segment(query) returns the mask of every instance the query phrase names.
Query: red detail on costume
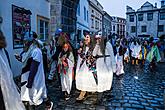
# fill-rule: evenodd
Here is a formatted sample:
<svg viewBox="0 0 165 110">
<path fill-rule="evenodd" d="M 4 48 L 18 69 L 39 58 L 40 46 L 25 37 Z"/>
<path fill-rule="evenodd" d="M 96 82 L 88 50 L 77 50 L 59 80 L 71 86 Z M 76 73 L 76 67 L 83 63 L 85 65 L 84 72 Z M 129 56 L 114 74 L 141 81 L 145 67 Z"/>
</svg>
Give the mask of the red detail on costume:
<svg viewBox="0 0 165 110">
<path fill-rule="evenodd" d="M 59 64 L 58 67 L 58 71 L 60 74 L 63 70 L 63 72 L 66 76 L 67 72 L 66 68 L 68 67 L 68 62 L 66 58 L 64 61 L 66 64 L 67 62 L 67 66 L 65 66 L 62 64 L 63 65 Z M 61 70 L 62 70 L 62 71 L 61 72 Z"/>
</svg>

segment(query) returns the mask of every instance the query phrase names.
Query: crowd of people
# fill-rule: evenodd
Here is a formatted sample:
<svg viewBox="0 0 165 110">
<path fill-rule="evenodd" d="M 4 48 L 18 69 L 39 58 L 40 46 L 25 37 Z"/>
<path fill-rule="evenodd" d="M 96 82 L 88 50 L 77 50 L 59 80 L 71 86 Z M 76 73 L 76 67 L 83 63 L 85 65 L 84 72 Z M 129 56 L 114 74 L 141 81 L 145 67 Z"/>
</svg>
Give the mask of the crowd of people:
<svg viewBox="0 0 165 110">
<path fill-rule="evenodd" d="M 116 55 L 117 67 L 117 75 L 124 73 L 124 63 L 129 63 L 132 65 L 142 65 L 142 66 L 147 63 L 149 63 L 149 68 L 151 71 L 155 70 L 157 61 L 158 62 L 165 62 L 165 40 L 164 42 L 165 35 L 163 35 L 158 38 L 151 37 L 149 38 L 137 38 L 139 37 L 127 39 L 125 38 L 121 38 L 115 37 L 111 39 L 111 42 L 113 46 L 115 57 Z"/>
<path fill-rule="evenodd" d="M 164 62 L 165 42 L 161 39 L 156 42 L 152 36 L 149 40 L 131 39 L 113 37 L 109 39 L 103 36 L 101 32 L 99 32 L 95 35 L 91 35 L 87 32 L 84 36 L 84 39 L 81 40 L 77 49 L 73 47 L 67 34 L 61 31 L 63 29 L 57 29 L 55 35 L 48 42 L 44 43 L 38 39 L 37 33 L 33 32 L 27 36 L 24 36 L 24 46 L 23 50 L 20 54 L 16 54 L 15 57 L 18 61 L 22 63 L 21 82 L 21 89 L 19 95 L 18 89 L 13 80 L 13 75 L 10 69 L 9 62 L 8 64 L 9 59 L 5 52 L 6 43 L 5 38 L 2 32 L 0 32 L 0 79 L 1 77 L 0 86 L 0 103 L 1 107 L 0 110 L 33 110 L 42 103 L 45 103 L 46 110 L 52 110 L 53 104 L 50 97 L 48 99 L 46 82 L 48 81 L 48 84 L 54 81 L 54 80 L 58 80 L 59 85 L 61 85 L 61 90 L 64 96 L 64 100 L 69 100 L 70 98 L 71 91 L 73 88 L 72 84 L 74 80 L 76 85 L 76 89 L 80 91 L 79 95 L 76 99 L 77 102 L 81 102 L 85 100 L 89 92 L 98 92 L 97 103 L 101 101 L 103 92 L 111 89 L 114 73 L 118 76 L 124 74 L 124 62 L 129 63 L 129 62 L 133 65 L 144 65 L 147 60 L 150 64 L 151 69 L 153 69 L 155 65 L 155 62 Z"/>
</svg>

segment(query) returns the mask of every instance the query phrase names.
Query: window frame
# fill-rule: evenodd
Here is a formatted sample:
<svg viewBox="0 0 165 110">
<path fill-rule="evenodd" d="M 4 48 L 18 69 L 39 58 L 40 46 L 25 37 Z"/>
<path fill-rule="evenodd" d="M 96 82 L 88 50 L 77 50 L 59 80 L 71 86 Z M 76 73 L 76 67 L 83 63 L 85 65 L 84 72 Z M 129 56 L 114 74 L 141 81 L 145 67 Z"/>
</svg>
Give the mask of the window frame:
<svg viewBox="0 0 165 110">
<path fill-rule="evenodd" d="M 147 26 L 141 26 L 141 31 L 142 33 L 147 32 Z M 145 28 L 144 29 L 144 27 L 145 27 Z M 145 30 L 145 31 L 144 32 L 144 30 Z"/>
<path fill-rule="evenodd" d="M 143 21 L 143 14 L 138 14 L 138 21 Z"/>
<path fill-rule="evenodd" d="M 160 12 L 160 20 L 165 20 L 165 12 Z M 162 16 L 162 14 L 163 14 L 163 15 Z"/>
<path fill-rule="evenodd" d="M 158 25 L 158 32 L 164 32 L 164 25 Z M 162 26 L 162 27 L 161 26 Z M 160 27 L 161 27 L 161 28 Z M 162 29 L 161 28 L 162 28 Z"/>
<path fill-rule="evenodd" d="M 131 26 L 131 33 L 135 33 L 136 31 L 136 26 Z"/>
<path fill-rule="evenodd" d="M 37 15 L 37 32 L 39 37 L 40 35 L 40 40 L 44 41 L 48 39 L 49 38 L 50 26 L 50 22 L 49 18 L 44 17 L 39 15 Z M 42 35 L 43 33 L 43 38 L 41 38 L 41 36 L 40 29 L 41 29 L 40 25 L 40 21 L 43 21 L 44 22 L 43 27 L 43 32 Z M 47 22 L 47 26 L 46 28 L 46 24 Z M 46 30 L 47 30 L 47 31 L 46 32 Z"/>
<path fill-rule="evenodd" d="M 86 7 L 84 5 L 84 21 L 86 21 Z"/>
<path fill-rule="evenodd" d="M 129 20 L 130 22 L 134 22 L 134 15 L 129 15 Z"/>
<path fill-rule="evenodd" d="M 153 13 L 147 13 L 147 19 L 148 21 L 152 21 L 153 19 Z M 150 17 L 151 17 L 151 18 L 150 19 Z"/>
</svg>

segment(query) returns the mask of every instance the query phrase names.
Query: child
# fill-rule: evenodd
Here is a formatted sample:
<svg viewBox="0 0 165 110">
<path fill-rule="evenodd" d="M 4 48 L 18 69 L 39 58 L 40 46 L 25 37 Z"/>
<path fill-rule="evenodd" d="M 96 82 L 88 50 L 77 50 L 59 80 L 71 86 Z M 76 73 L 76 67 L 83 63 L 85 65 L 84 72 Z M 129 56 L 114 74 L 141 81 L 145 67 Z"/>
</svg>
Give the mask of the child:
<svg viewBox="0 0 165 110">
<path fill-rule="evenodd" d="M 58 66 L 58 71 L 60 74 L 61 82 L 62 90 L 64 93 L 65 100 L 68 100 L 70 98 L 69 94 L 70 96 L 71 86 L 72 88 L 73 73 L 74 62 L 74 58 L 71 47 L 69 43 L 65 43 L 63 46 L 62 51 L 59 55 Z"/>
<path fill-rule="evenodd" d="M 123 50 L 122 46 L 120 46 L 117 48 L 116 61 L 117 66 L 116 73 L 117 77 L 118 76 L 122 74 L 124 74 L 124 70 L 123 61 Z"/>
</svg>

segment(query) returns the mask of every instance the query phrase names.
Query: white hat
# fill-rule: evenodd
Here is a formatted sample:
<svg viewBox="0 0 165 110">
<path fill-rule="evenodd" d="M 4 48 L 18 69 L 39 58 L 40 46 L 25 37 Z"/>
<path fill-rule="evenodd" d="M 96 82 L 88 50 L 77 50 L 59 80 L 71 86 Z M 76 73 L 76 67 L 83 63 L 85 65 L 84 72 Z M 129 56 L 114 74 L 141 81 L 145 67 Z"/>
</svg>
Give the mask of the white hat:
<svg viewBox="0 0 165 110">
<path fill-rule="evenodd" d="M 97 38 L 101 38 L 102 36 L 102 32 L 98 32 L 98 34 L 94 37 Z"/>
</svg>

